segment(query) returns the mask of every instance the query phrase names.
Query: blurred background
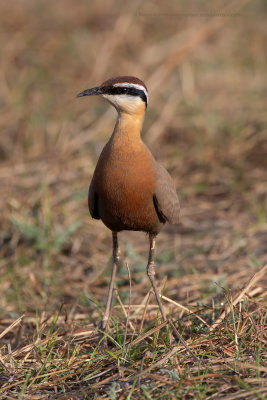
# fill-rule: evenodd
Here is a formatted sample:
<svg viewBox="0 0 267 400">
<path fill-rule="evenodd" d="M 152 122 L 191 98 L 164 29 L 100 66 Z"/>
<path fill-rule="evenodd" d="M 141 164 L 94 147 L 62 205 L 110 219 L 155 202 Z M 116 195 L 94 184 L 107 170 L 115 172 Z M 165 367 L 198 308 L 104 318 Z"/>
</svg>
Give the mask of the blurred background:
<svg viewBox="0 0 267 400">
<path fill-rule="evenodd" d="M 103 224 L 90 218 L 87 208 L 87 190 L 97 159 L 115 124 L 116 111 L 102 99 L 94 98 L 76 99 L 76 94 L 116 75 L 135 75 L 147 84 L 150 98 L 143 131 L 143 139 L 155 156 L 168 170 L 174 179 L 181 202 L 181 224 L 176 227 L 166 226 L 158 239 L 156 275 L 163 282 L 168 277 L 165 294 L 185 305 L 207 307 L 213 302 L 220 304 L 225 289 L 238 290 L 267 260 L 267 186 L 266 182 L 267 152 L 267 90 L 266 79 L 267 5 L 260 1 L 169 1 L 165 4 L 156 0 L 138 1 L 34 0 L 0 1 L 0 136 L 0 279 L 1 285 L 0 308 L 2 315 L 14 318 L 22 312 L 33 313 L 37 310 L 54 310 L 62 305 L 84 316 L 90 309 L 94 320 L 100 320 L 99 306 L 104 304 L 110 272 L 111 250 L 111 233 Z M 148 247 L 147 238 L 143 233 L 126 232 L 119 235 L 123 258 L 117 281 L 122 300 L 127 301 L 129 286 L 125 261 L 129 262 L 132 278 L 132 302 L 140 303 L 150 287 L 145 271 Z"/>
</svg>

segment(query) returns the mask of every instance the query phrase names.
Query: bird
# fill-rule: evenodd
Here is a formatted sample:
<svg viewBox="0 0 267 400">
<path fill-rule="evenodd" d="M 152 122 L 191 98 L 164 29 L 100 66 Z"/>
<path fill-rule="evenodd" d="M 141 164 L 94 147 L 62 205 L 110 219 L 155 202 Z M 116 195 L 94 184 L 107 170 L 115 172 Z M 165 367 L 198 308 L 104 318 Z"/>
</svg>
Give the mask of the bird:
<svg viewBox="0 0 267 400">
<path fill-rule="evenodd" d="M 180 211 L 179 201 L 174 182 L 165 168 L 157 162 L 151 152 L 140 137 L 145 114 L 148 104 L 148 89 L 142 80 L 133 76 L 117 76 L 104 81 L 101 85 L 87 89 L 78 94 L 77 97 L 92 96 L 100 96 L 107 100 L 117 110 L 117 118 L 113 133 L 101 152 L 89 187 L 88 204 L 90 214 L 93 219 L 101 220 L 112 232 L 113 250 L 113 262 L 106 306 L 102 322 L 102 330 L 107 331 L 111 311 L 114 283 L 119 260 L 120 252 L 118 241 L 118 233 L 125 230 L 134 231 L 141 231 L 147 233 L 149 238 L 149 246 L 148 261 L 146 271 L 154 292 L 163 321 L 167 319 L 155 277 L 154 259 L 155 251 L 155 240 L 165 223 L 178 224 Z M 174 331 L 180 340 L 180 336 L 172 323 Z"/>
</svg>

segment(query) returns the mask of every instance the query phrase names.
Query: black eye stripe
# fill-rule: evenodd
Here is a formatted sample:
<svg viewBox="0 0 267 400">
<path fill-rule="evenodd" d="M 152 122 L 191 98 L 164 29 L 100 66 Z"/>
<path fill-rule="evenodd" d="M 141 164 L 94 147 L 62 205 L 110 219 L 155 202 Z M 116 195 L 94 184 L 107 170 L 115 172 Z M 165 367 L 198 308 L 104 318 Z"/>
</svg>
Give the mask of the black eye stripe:
<svg viewBox="0 0 267 400">
<path fill-rule="evenodd" d="M 105 87 L 105 86 L 101 88 L 101 90 L 103 94 L 118 95 L 124 94 L 134 96 L 139 96 L 146 104 L 147 107 L 147 97 L 144 91 L 143 90 L 132 87 L 123 87 L 109 86 Z"/>
</svg>

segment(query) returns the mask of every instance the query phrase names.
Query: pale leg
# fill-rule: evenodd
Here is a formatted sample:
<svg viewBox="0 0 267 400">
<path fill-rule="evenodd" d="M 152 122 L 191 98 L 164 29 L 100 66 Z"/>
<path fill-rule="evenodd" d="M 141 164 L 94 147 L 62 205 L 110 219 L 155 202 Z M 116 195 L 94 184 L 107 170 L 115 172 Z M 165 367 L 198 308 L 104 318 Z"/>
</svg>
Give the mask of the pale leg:
<svg viewBox="0 0 267 400">
<path fill-rule="evenodd" d="M 162 317 L 163 321 L 166 321 L 167 319 L 161 300 L 159 292 L 156 284 L 155 275 L 154 264 L 155 242 L 155 235 L 150 234 L 149 237 L 150 245 L 148 261 L 147 270 L 147 274 L 149 278 L 153 288 L 156 298 Z M 172 328 L 174 334 L 177 339 L 181 341 L 188 351 L 192 354 L 193 354 L 191 350 L 188 347 L 184 340 L 179 333 L 171 320 L 170 319 L 170 324 Z"/>
<path fill-rule="evenodd" d="M 113 231 L 112 233 L 113 245 L 113 261 L 111 277 L 109 285 L 108 296 L 106 304 L 105 312 L 102 321 L 102 330 L 107 330 L 110 317 L 111 308 L 112 304 L 113 291 L 116 274 L 119 258 L 119 250 L 117 232 Z"/>
<path fill-rule="evenodd" d="M 155 243 L 155 236 L 151 234 L 149 236 L 150 245 L 148 261 L 147 270 L 147 274 L 149 278 L 153 288 L 156 298 L 159 308 L 164 322 L 165 321 L 167 320 L 166 315 L 164 310 L 162 306 L 162 302 L 161 301 L 159 292 L 156 284 L 155 275 L 154 263 Z"/>
</svg>

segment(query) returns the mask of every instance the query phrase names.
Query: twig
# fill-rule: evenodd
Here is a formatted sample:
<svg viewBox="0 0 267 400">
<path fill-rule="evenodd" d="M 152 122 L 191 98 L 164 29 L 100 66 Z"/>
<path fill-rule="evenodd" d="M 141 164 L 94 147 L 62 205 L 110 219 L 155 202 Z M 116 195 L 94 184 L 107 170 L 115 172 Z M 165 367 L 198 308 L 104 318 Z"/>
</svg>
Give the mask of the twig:
<svg viewBox="0 0 267 400">
<path fill-rule="evenodd" d="M 208 323 L 195 313 L 191 311 L 191 310 L 177 302 L 165 296 L 162 296 L 162 299 L 168 301 L 170 303 L 175 305 L 185 311 L 196 316 L 199 320 L 207 326 L 210 327 L 210 325 Z"/>
<path fill-rule="evenodd" d="M 21 316 L 12 323 L 11 324 L 11 325 L 4 330 L 0 335 L 0 339 L 1 339 L 9 332 L 17 325 L 20 323 L 24 316 L 23 314 L 22 316 Z"/>
<path fill-rule="evenodd" d="M 126 327 L 125 338 L 126 338 L 128 323 L 130 327 L 131 325 L 131 329 L 135 330 L 133 326 L 129 320 L 130 319 L 131 303 L 131 275 L 129 265 L 126 261 L 126 266 L 128 274 L 129 286 L 129 303 L 128 310 L 126 318 Z"/>
<path fill-rule="evenodd" d="M 121 308 L 124 315 L 127 320 L 127 322 L 132 330 L 134 331 L 135 329 L 133 325 L 129 320 L 128 315 L 119 295 L 118 289 L 116 288 L 114 288 L 116 296 L 117 299 L 119 303 Z"/>
<path fill-rule="evenodd" d="M 210 328 L 210 332 L 214 331 L 220 323 L 221 323 L 231 310 L 231 306 L 236 306 L 242 300 L 245 295 L 247 291 L 261 279 L 264 275 L 267 269 L 267 264 L 253 276 L 245 287 L 239 294 L 236 298 L 237 299 L 233 300 L 232 305 L 227 306 L 225 310 L 220 316 L 212 325 Z"/>
<path fill-rule="evenodd" d="M 153 369 L 161 366 L 166 363 L 169 359 L 175 355 L 179 349 L 179 348 L 175 346 L 174 348 L 173 348 L 164 356 L 157 362 L 156 363 L 151 365 L 145 370 L 131 377 L 127 378 L 127 381 L 131 381 L 137 379 L 139 380 L 141 376 L 145 375 L 146 374 Z"/>
<path fill-rule="evenodd" d="M 147 310 L 151 294 L 152 294 L 152 289 L 150 289 L 150 290 L 146 296 L 146 301 L 143 313 L 141 322 L 139 330 L 139 333 L 141 333 L 143 326 L 145 318 L 145 317 Z"/>
</svg>

